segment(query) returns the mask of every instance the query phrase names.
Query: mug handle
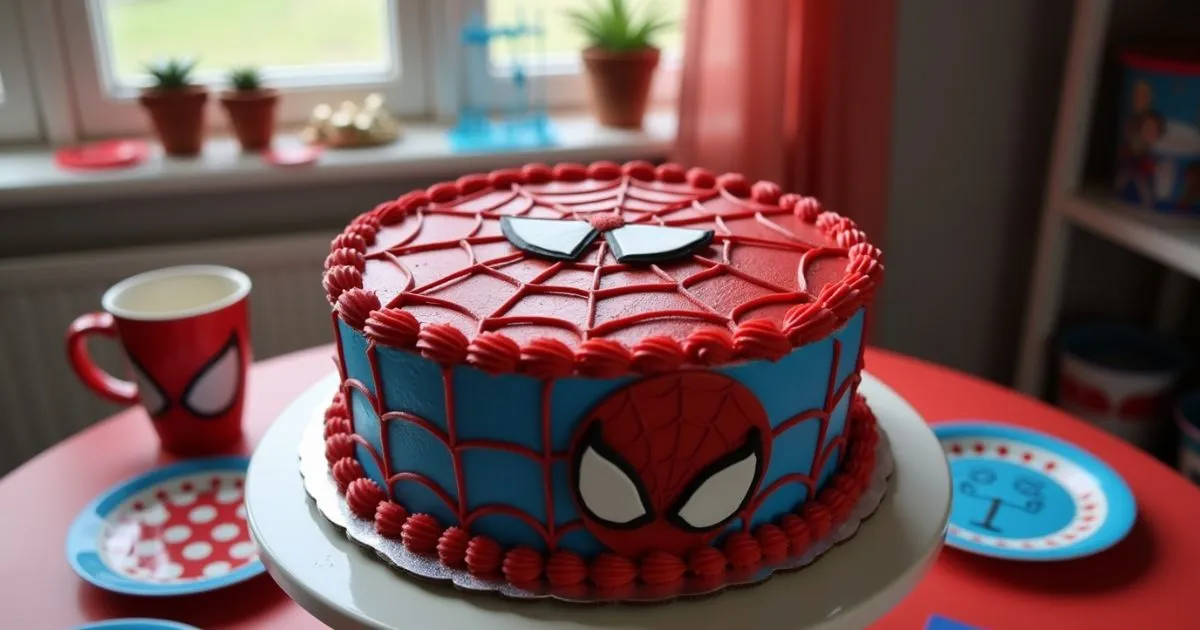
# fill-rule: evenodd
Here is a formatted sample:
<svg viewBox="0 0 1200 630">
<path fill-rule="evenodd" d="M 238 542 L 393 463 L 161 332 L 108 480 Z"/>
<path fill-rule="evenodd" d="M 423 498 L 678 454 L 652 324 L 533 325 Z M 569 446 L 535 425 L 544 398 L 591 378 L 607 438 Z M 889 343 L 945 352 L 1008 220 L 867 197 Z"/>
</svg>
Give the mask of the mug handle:
<svg viewBox="0 0 1200 630">
<path fill-rule="evenodd" d="M 117 338 L 117 333 L 112 315 L 107 313 L 89 313 L 78 317 L 69 327 L 67 333 L 67 348 L 69 360 L 73 368 L 85 385 L 107 400 L 121 404 L 134 404 L 138 402 L 137 387 L 134 383 L 115 377 L 100 368 L 92 361 L 87 346 L 87 337 L 96 334 L 111 338 Z"/>
</svg>

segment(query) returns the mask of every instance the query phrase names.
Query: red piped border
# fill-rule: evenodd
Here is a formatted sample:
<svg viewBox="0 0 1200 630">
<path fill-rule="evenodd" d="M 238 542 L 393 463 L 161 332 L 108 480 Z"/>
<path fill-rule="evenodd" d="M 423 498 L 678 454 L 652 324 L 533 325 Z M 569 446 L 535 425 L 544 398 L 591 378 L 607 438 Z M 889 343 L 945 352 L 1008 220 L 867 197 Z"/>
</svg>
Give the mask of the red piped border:
<svg viewBox="0 0 1200 630">
<path fill-rule="evenodd" d="M 615 377 L 630 373 L 654 374 L 678 365 L 715 366 L 742 360 L 776 360 L 789 350 L 824 338 L 870 302 L 883 277 L 882 251 L 867 242 L 867 237 L 851 219 L 823 209 L 816 198 L 781 193 L 777 184 L 766 181 L 750 183 L 738 172 L 717 176 L 704 169 L 636 161 L 622 165 L 605 161 L 588 164 L 530 164 L 518 169 L 500 169 L 484 175 L 472 175 L 411 192 L 360 215 L 332 241 L 323 280 L 327 298 L 340 317 L 353 328 L 365 332 L 375 345 L 417 352 L 444 365 L 467 364 L 492 373 L 519 372 L 543 379 L 571 376 Z M 732 333 L 710 329 L 697 330 L 674 346 L 652 336 L 629 347 L 608 338 L 586 340 L 573 349 L 553 339 L 533 339 L 524 346 L 451 334 L 444 323 L 419 323 L 420 334 L 414 337 L 405 322 L 405 329 L 396 335 L 385 325 L 366 326 L 376 312 L 376 322 L 395 321 L 402 309 L 381 307 L 375 295 L 363 289 L 362 257 L 379 226 L 395 224 L 431 202 L 445 203 L 488 187 L 503 189 L 515 184 L 593 179 L 610 180 L 625 176 L 642 181 L 685 182 L 698 189 L 718 189 L 731 196 L 775 204 L 794 213 L 799 220 L 814 225 L 837 246 L 847 250 L 846 276 L 827 285 L 813 301 L 795 305 L 785 315 L 782 326 L 764 318 L 742 321 Z M 562 348 L 571 354 L 572 360 L 564 360 Z"/>
<path fill-rule="evenodd" d="M 814 499 L 774 523 L 764 524 L 750 532 L 738 531 L 727 536 L 721 547 L 699 547 L 683 558 L 655 550 L 636 562 L 605 551 L 589 562 L 568 550 L 556 550 L 547 554 L 522 546 L 505 550 L 487 536 L 471 534 L 459 526 L 444 527 L 428 514 L 409 514 L 401 505 L 387 500 L 379 486 L 363 474 L 362 468 L 344 448 L 349 436 L 345 396 L 338 392 L 325 413 L 326 455 L 350 510 L 360 518 L 373 520 L 378 534 L 403 543 L 410 551 L 436 556 L 446 565 L 490 577 L 504 577 L 515 586 L 532 586 L 544 579 L 554 586 L 573 586 L 587 581 L 600 588 L 614 588 L 637 582 L 659 585 L 688 577 L 711 578 L 732 569 L 746 569 L 800 555 L 847 519 L 863 492 L 870 486 L 875 468 L 878 437 L 876 419 L 862 396 L 856 395 L 849 412 L 847 454 L 841 467 Z M 354 479 L 345 478 L 352 472 L 361 475 Z"/>
</svg>

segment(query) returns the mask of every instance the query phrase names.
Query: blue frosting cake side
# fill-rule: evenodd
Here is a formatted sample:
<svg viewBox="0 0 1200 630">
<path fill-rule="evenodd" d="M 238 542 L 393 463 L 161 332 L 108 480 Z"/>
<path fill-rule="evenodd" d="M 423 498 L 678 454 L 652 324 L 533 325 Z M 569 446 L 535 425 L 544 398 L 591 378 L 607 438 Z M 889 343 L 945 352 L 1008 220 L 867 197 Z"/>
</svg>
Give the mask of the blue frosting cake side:
<svg viewBox="0 0 1200 630">
<path fill-rule="evenodd" d="M 365 443 L 356 446 L 356 457 L 368 476 L 410 513 L 427 513 L 444 526 L 456 525 L 487 536 L 506 548 L 519 545 L 544 550 L 553 545 L 591 558 L 605 548 L 583 525 L 571 486 L 572 447 L 578 429 L 605 399 L 646 377 L 634 374 L 613 378 L 570 377 L 545 381 L 521 374 L 491 375 L 469 365 L 442 366 L 414 352 L 371 345 L 362 333 L 338 319 L 338 340 L 354 431 Z M 839 440 L 843 435 L 860 368 L 865 315 L 861 309 L 828 337 L 796 348 L 777 361 L 757 360 L 710 369 L 749 388 L 761 405 L 771 429 L 769 452 L 757 490 L 743 514 L 726 525 L 725 531 L 743 527 L 743 516 L 754 526 L 776 520 L 802 505 L 832 477 L 840 462 Z"/>
</svg>

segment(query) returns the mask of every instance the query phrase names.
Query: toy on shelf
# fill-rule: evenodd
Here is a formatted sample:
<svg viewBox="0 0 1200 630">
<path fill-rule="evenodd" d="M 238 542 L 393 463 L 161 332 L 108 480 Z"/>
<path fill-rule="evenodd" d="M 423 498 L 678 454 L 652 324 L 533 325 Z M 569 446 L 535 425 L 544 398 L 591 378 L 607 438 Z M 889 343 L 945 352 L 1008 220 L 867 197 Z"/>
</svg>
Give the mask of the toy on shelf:
<svg viewBox="0 0 1200 630">
<path fill-rule="evenodd" d="M 1121 52 L 1122 88 L 1116 185 L 1117 194 L 1129 203 L 1162 213 L 1195 217 L 1200 216 L 1200 60 L 1195 51 L 1200 50 L 1200 41 L 1190 40 L 1166 40 L 1125 49 Z"/>
<path fill-rule="evenodd" d="M 549 146 L 556 142 L 546 112 L 545 82 L 539 82 L 536 89 L 531 88 L 527 63 L 531 60 L 543 61 L 545 32 L 540 13 L 531 24 L 519 16 L 515 24 L 504 26 L 487 26 L 479 13 L 474 13 L 462 28 L 460 41 L 463 48 L 463 84 L 459 92 L 457 125 L 449 132 L 450 146 L 456 151 L 492 151 Z M 489 53 L 490 44 L 497 40 L 507 41 L 513 53 L 510 62 L 502 67 L 507 73 L 507 79 L 493 76 Z"/>
<path fill-rule="evenodd" d="M 300 136 L 307 143 L 339 148 L 374 146 L 393 142 L 399 138 L 402 132 L 402 127 L 385 108 L 382 95 L 374 93 L 367 96 L 361 105 L 350 101 L 345 101 L 336 109 L 326 103 L 315 107 L 308 123 Z"/>
</svg>

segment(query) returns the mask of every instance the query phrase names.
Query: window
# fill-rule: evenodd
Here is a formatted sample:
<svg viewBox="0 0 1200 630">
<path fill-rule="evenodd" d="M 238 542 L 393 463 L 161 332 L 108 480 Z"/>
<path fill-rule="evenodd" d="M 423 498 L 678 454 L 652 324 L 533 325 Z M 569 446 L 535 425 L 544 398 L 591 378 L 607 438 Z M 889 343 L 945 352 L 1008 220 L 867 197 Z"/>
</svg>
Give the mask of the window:
<svg viewBox="0 0 1200 630">
<path fill-rule="evenodd" d="M 271 85 L 290 92 L 281 105 L 281 118 L 286 124 L 303 122 L 317 103 L 361 98 L 375 90 L 383 93 L 392 109 L 404 115 L 424 110 L 421 11 L 420 0 L 60 0 L 78 98 L 77 114 L 86 135 L 132 133 L 145 127 L 134 103 L 139 89 L 149 84 L 145 65 L 163 57 L 189 57 L 197 61 L 196 79 L 220 88 L 229 69 L 247 65 L 260 67 Z M 221 124 L 224 116 L 212 116 L 212 123 Z"/>
<path fill-rule="evenodd" d="M 317 104 L 361 100 L 372 92 L 382 93 L 392 113 L 409 119 L 434 116 L 446 121 L 455 114 L 466 73 L 482 72 L 482 82 L 499 94 L 514 81 L 515 62 L 520 61 L 530 84 L 552 109 L 576 107 L 586 104 L 580 50 L 587 44 L 563 14 L 565 9 L 580 6 L 579 0 L 0 0 L 0 142 L 46 138 L 58 144 L 115 135 L 139 135 L 148 132 L 148 120 L 136 102 L 140 91 L 151 83 L 145 67 L 161 58 L 188 57 L 197 60 L 195 79 L 220 90 L 230 69 L 247 66 L 260 67 L 269 85 L 284 92 L 278 115 L 283 127 L 303 125 Z M 673 98 L 677 89 L 686 0 L 628 0 L 638 11 L 657 10 L 676 22 L 658 41 L 664 51 L 652 97 L 659 102 Z M 523 22 L 541 26 L 544 34 L 528 49 L 498 41 L 475 53 L 471 64 L 462 64 L 461 26 L 472 18 L 495 27 Z M 228 124 L 216 97 L 210 99 L 209 127 L 220 129 Z"/>
<path fill-rule="evenodd" d="M 40 133 L 36 105 L 25 48 L 21 17 L 18 3 L 0 1 L 0 142 L 38 140 Z"/>
<path fill-rule="evenodd" d="M 356 80 L 363 82 L 383 82 L 394 76 L 398 69 L 396 52 L 391 45 L 392 19 L 386 0 L 180 0 L 101 0 L 96 17 L 97 40 L 103 53 L 100 57 L 110 94 L 116 95 L 146 85 L 145 63 L 160 57 L 191 57 L 197 61 L 199 77 L 215 84 L 229 68 L 249 65 L 263 68 L 276 82 L 300 87 Z"/>
<path fill-rule="evenodd" d="M 488 53 L 492 78 L 499 84 L 511 79 L 514 61 L 521 61 L 534 90 L 542 89 L 550 107 L 566 107 L 583 105 L 587 92 L 581 82 L 582 64 L 580 54 L 588 43 L 567 17 L 566 11 L 573 8 L 582 8 L 602 0 L 568 2 L 563 0 L 475 0 L 464 3 L 464 21 L 470 21 L 483 14 L 487 26 L 494 28 L 526 26 L 541 30 L 544 35 L 517 40 L 496 39 L 490 43 Z M 663 32 L 656 40 L 663 52 L 652 96 L 657 101 L 672 100 L 677 94 L 687 0 L 627 0 L 637 16 L 646 11 L 655 11 L 671 20 L 672 26 Z"/>
</svg>

